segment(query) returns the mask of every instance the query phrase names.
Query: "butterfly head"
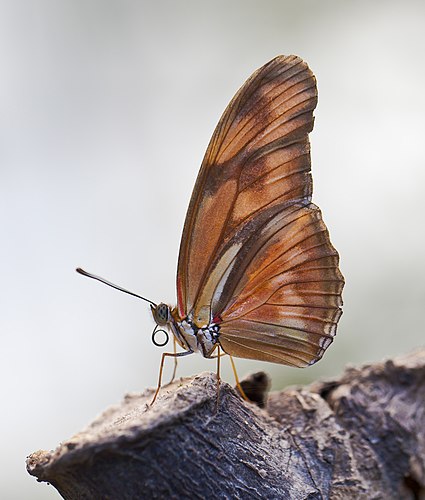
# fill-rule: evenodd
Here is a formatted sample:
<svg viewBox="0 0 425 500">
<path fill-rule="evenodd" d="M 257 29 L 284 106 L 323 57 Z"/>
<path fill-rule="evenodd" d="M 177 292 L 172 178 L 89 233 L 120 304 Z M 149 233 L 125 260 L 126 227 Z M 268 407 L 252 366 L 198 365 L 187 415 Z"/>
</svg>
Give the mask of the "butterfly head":
<svg viewBox="0 0 425 500">
<path fill-rule="evenodd" d="M 172 322 L 172 318 L 170 306 L 161 302 L 159 305 L 151 304 L 151 311 L 156 325 L 152 333 L 152 342 L 158 347 L 163 347 L 168 343 L 169 339 L 169 335 L 167 329 L 159 328 L 160 327 L 168 326 Z M 157 334 L 161 334 L 165 337 L 162 341 L 157 339 Z"/>
<path fill-rule="evenodd" d="M 170 307 L 166 304 L 162 303 L 159 304 L 154 306 L 152 304 L 151 307 L 152 314 L 156 323 L 160 326 L 164 326 L 171 321 L 171 311 Z"/>
</svg>

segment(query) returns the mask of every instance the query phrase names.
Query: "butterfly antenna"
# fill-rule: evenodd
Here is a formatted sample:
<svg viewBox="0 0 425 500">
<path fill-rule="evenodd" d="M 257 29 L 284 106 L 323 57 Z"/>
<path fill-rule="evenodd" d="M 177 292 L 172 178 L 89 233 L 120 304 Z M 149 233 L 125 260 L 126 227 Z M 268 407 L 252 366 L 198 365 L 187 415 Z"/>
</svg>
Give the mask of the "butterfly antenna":
<svg viewBox="0 0 425 500">
<path fill-rule="evenodd" d="M 89 273 L 81 268 L 76 268 L 76 271 L 80 274 L 87 277 L 97 280 L 113 288 L 123 292 L 141 299 L 149 303 L 155 307 L 156 309 L 157 305 L 157 304 L 139 295 L 129 291 L 106 280 L 96 275 Z"/>
</svg>

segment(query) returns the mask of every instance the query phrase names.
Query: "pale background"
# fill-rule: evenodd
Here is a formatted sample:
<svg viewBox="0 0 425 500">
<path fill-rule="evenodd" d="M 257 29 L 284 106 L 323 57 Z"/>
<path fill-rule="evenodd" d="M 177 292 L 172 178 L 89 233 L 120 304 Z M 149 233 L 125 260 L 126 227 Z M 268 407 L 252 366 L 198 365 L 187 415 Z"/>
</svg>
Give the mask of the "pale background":
<svg viewBox="0 0 425 500">
<path fill-rule="evenodd" d="M 272 374 L 275 388 L 340 373 L 346 363 L 356 364 L 406 352 L 424 343 L 425 261 L 424 215 L 425 3 L 421 1 L 280 1 L 224 0 L 218 1 L 6 0 L 0 2 L 0 154 L 1 282 L 0 294 L 1 474 L 0 497 L 7 499 L 58 499 L 55 490 L 27 475 L 24 463 L 26 455 L 40 448 L 50 449 L 83 427 L 107 406 L 120 401 L 124 393 L 155 385 L 161 351 L 149 341 L 153 324 L 147 304 L 75 274 L 77 264 L 157 301 L 175 302 L 175 269 L 183 220 L 199 165 L 218 118 L 237 89 L 254 70 L 278 54 L 298 54 L 307 61 L 318 78 L 319 94 L 315 131 L 311 134 L 315 201 L 321 207 L 346 278 L 345 307 L 337 338 L 319 365 L 303 371 L 264 363 L 237 362 L 240 374 L 263 368 Z M 214 363 L 195 355 L 181 361 L 179 375 L 215 369 Z M 234 382 L 226 362 L 223 378 Z"/>
</svg>

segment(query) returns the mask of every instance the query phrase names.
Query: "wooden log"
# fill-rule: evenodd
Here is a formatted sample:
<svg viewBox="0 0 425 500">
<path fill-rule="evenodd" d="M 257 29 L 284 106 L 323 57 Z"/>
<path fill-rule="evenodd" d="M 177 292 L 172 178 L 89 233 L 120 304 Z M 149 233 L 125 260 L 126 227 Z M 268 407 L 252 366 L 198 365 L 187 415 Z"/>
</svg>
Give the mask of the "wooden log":
<svg viewBox="0 0 425 500">
<path fill-rule="evenodd" d="M 49 481 L 65 499 L 175 499 L 235 498 L 241 499 L 425 499 L 425 349 L 402 357 L 357 368 L 348 368 L 340 378 L 312 384 L 308 387 L 287 389 L 270 394 L 265 409 L 244 401 L 229 384 L 221 383 L 219 407 L 216 411 L 216 374 L 205 373 L 178 381 L 164 388 L 153 407 L 147 406 L 153 390 L 126 396 L 121 404 L 107 410 L 86 429 L 64 442 L 54 451 L 33 453 L 27 460 L 27 471 L 42 481 Z M 257 374 L 248 381 L 254 393 L 266 393 L 267 376 Z"/>
</svg>

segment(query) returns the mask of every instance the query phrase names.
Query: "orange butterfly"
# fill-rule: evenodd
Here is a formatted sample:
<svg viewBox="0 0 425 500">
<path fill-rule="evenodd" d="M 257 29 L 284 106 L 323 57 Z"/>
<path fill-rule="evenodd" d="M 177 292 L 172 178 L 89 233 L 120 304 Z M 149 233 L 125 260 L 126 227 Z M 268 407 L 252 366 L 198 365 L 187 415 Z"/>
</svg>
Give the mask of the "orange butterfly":
<svg viewBox="0 0 425 500">
<path fill-rule="evenodd" d="M 158 391 L 165 356 L 181 356 L 197 352 L 209 359 L 217 348 L 220 360 L 220 348 L 228 355 L 301 367 L 311 365 L 319 360 L 335 336 L 341 311 L 344 279 L 338 267 L 339 257 L 331 242 L 319 208 L 311 202 L 312 184 L 308 133 L 313 129 L 313 111 L 317 103 L 316 80 L 306 63 L 296 56 L 278 56 L 255 72 L 235 95 L 220 120 L 209 144 L 194 189 L 187 214 L 181 242 L 177 274 L 177 306 L 150 303 L 156 324 L 170 330 L 185 352 L 163 353 Z M 81 273 L 106 282 L 79 269 Z"/>
</svg>

